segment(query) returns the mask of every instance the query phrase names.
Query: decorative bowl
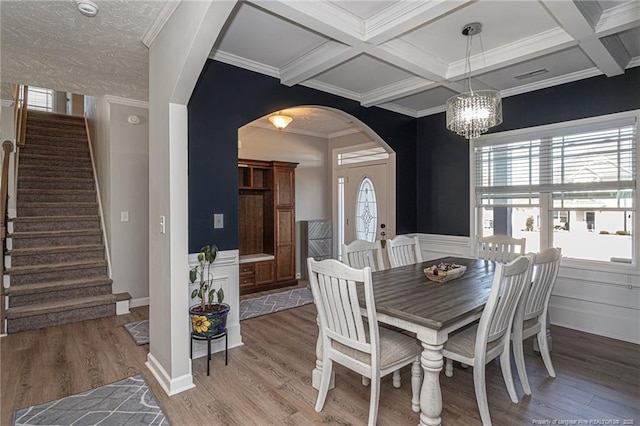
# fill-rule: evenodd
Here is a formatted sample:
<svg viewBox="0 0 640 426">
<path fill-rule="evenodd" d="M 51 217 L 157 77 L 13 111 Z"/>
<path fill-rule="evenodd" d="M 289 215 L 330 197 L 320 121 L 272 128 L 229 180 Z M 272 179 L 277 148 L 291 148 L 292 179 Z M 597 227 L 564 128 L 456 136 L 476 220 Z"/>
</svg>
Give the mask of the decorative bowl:
<svg viewBox="0 0 640 426">
<path fill-rule="evenodd" d="M 441 283 L 446 282 L 459 277 L 463 275 L 466 270 L 466 266 L 456 264 L 452 263 L 442 263 L 437 265 L 433 265 L 424 269 L 424 273 L 429 280 Z"/>
</svg>

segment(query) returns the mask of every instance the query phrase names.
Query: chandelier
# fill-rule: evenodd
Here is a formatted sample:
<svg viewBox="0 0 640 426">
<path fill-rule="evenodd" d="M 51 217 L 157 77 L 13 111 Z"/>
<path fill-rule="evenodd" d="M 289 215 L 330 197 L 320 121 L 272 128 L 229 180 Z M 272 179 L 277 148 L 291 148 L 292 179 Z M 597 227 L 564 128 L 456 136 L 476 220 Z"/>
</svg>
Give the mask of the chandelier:
<svg viewBox="0 0 640 426">
<path fill-rule="evenodd" d="M 269 117 L 268 119 L 276 128 L 277 129 L 281 131 L 289 125 L 293 119 L 292 117 L 281 114 L 281 112 L 278 112 L 278 113 Z"/>
<path fill-rule="evenodd" d="M 500 93 L 494 90 L 482 90 L 474 91 L 471 87 L 471 63 L 470 59 L 473 36 L 480 33 L 482 29 L 482 23 L 470 23 L 463 27 L 462 34 L 468 37 L 467 42 L 465 69 L 468 84 L 468 92 L 452 96 L 446 102 L 446 128 L 470 140 L 478 137 L 492 127 L 502 123 L 502 107 Z"/>
</svg>

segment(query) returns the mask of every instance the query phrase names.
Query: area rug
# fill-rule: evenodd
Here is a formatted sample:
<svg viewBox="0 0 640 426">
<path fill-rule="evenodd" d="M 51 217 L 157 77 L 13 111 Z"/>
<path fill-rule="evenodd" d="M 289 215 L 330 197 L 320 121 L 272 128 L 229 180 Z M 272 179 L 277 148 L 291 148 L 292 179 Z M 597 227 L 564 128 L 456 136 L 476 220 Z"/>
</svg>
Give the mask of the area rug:
<svg viewBox="0 0 640 426">
<path fill-rule="evenodd" d="M 242 320 L 264 315 L 289 309 L 313 303 L 313 298 L 312 293 L 308 288 L 304 287 L 282 292 L 244 300 L 240 301 L 240 320 Z"/>
<path fill-rule="evenodd" d="M 137 345 L 144 345 L 149 343 L 149 320 L 142 320 L 135 322 L 129 323 L 124 325 L 124 327 L 129 333 L 133 338 Z"/>
<path fill-rule="evenodd" d="M 142 376 L 138 375 L 82 393 L 70 396 L 47 403 L 14 411 L 14 426 L 47 425 L 51 426 L 56 425 L 64 426 L 71 425 L 137 426 L 164 425 L 170 425 L 152 393 Z"/>
</svg>

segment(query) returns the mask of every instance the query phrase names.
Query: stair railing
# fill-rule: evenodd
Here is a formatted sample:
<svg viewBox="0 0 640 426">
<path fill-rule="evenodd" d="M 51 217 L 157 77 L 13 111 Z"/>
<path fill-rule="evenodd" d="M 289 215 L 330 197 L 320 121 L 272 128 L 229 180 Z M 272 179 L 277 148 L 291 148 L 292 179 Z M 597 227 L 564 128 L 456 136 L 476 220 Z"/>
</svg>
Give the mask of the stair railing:
<svg viewBox="0 0 640 426">
<path fill-rule="evenodd" d="M 25 142 L 27 117 L 28 109 L 27 111 L 28 99 L 28 86 L 24 85 L 19 85 L 13 84 L 14 113 L 15 133 L 15 138 L 17 146 L 24 146 Z"/>
<path fill-rule="evenodd" d="M 4 256 L 6 251 L 6 247 L 5 243 L 6 239 L 6 226 L 8 194 L 8 186 L 9 168 L 11 153 L 13 150 L 13 144 L 10 140 L 5 140 L 2 145 L 3 154 L 2 157 L 2 170 L 0 179 L 0 243 L 2 247 L 2 254 L 0 257 L 0 270 L 4 275 Z M 5 308 L 4 281 L 0 285 L 0 334 L 4 334 L 6 330 L 6 315 Z"/>
</svg>

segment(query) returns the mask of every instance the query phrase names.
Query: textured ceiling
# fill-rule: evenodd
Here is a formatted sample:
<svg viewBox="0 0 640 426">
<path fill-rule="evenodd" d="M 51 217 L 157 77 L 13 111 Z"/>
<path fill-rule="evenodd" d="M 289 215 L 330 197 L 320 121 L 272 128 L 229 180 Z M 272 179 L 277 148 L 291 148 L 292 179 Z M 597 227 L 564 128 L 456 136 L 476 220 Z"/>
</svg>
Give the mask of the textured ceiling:
<svg viewBox="0 0 640 426">
<path fill-rule="evenodd" d="M 354 100 L 366 107 L 376 106 L 415 117 L 441 112 L 448 97 L 467 90 L 465 59 L 466 38 L 460 34 L 464 25 L 475 21 L 483 23 L 482 39 L 474 38 L 471 60 L 473 89 L 490 88 L 500 91 L 504 97 L 603 74 L 612 77 L 640 64 L 640 0 L 446 0 L 396 1 L 364 0 L 246 0 L 238 2 L 211 52 L 210 58 L 278 78 L 284 86 L 303 85 Z M 76 10 L 74 1 L 0 0 L 1 20 L 0 76 L 3 83 L 16 82 L 98 96 L 106 94 L 141 100 L 148 100 L 148 52 L 141 39 L 149 40 L 179 3 L 171 0 L 94 0 L 101 8 L 95 19 L 84 17 Z M 343 121 L 330 122 L 331 115 L 319 111 L 327 117 L 311 120 L 295 119 L 290 131 L 327 135 L 342 131 Z M 539 70 L 547 71 L 520 79 L 515 76 Z"/>
<path fill-rule="evenodd" d="M 100 9 L 96 17 L 90 18 L 81 15 L 72 0 L 60 1 L 5 1 L 1 4 L 1 77 L 3 83 L 21 83 L 64 91 L 100 96 L 107 94 L 141 100 L 148 100 L 148 49 L 141 41 L 143 34 L 155 20 L 164 6 L 164 1 L 118 0 L 96 1 Z"/>
</svg>

